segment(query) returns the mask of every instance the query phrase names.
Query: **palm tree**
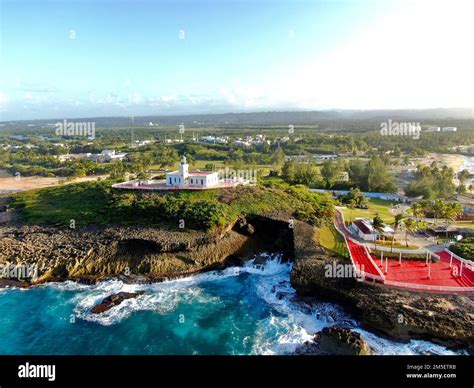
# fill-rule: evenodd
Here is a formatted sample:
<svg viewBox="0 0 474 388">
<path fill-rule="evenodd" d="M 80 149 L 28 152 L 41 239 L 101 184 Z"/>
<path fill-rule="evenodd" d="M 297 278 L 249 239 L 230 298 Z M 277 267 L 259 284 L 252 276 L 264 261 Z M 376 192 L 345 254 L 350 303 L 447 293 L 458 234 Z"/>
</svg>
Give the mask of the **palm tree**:
<svg viewBox="0 0 474 388">
<path fill-rule="evenodd" d="M 437 199 L 433 202 L 432 206 L 433 214 L 435 220 L 435 224 L 436 224 L 438 219 L 444 212 L 446 205 L 445 201 L 442 199 Z"/>
<path fill-rule="evenodd" d="M 405 217 L 401 214 L 397 214 L 396 213 L 395 218 L 391 225 L 393 228 L 393 233 L 391 245 L 391 252 L 393 252 L 393 247 L 395 239 L 395 236 L 396 232 L 401 225 L 404 218 Z"/>
<path fill-rule="evenodd" d="M 443 210 L 443 218 L 445 219 L 446 229 L 446 237 L 448 237 L 448 229 L 450 224 L 451 224 L 462 214 L 463 210 L 461 205 L 457 202 L 451 202 L 453 203 L 449 203 L 445 204 L 445 206 Z"/>
<path fill-rule="evenodd" d="M 382 234 L 383 230 L 385 225 L 384 225 L 383 221 L 377 213 L 373 219 L 372 224 L 374 230 L 378 233 Z M 376 240 L 377 238 L 375 235 L 374 242 L 375 250 L 377 250 L 376 244 Z"/>
<path fill-rule="evenodd" d="M 432 201 L 427 200 L 423 200 L 419 202 L 419 203 L 421 207 L 421 212 L 424 216 L 425 215 L 428 213 L 432 213 L 433 211 L 433 205 Z"/>
<path fill-rule="evenodd" d="M 415 218 L 417 221 L 422 217 L 423 213 L 423 206 L 419 203 L 415 203 L 411 205 L 412 214 Z"/>
<path fill-rule="evenodd" d="M 403 222 L 405 229 L 405 233 L 406 247 L 408 247 L 408 233 L 412 233 L 414 231 L 416 223 L 413 219 L 414 218 L 405 218 L 403 221 Z"/>
<path fill-rule="evenodd" d="M 466 169 L 463 170 L 459 172 L 458 171 L 457 177 L 460 183 L 460 185 L 464 185 L 464 184 L 469 177 L 470 176 L 470 172 Z"/>
</svg>

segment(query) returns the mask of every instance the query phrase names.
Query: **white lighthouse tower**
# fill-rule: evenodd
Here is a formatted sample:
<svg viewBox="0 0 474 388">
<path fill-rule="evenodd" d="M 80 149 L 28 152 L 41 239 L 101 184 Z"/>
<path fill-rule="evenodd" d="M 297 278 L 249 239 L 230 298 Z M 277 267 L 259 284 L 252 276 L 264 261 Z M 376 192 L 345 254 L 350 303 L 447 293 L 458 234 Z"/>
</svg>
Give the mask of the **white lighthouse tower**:
<svg viewBox="0 0 474 388">
<path fill-rule="evenodd" d="M 189 175 L 189 166 L 187 162 L 186 157 L 183 155 L 180 162 L 180 172 L 181 180 L 183 184 L 185 183 Z"/>
</svg>

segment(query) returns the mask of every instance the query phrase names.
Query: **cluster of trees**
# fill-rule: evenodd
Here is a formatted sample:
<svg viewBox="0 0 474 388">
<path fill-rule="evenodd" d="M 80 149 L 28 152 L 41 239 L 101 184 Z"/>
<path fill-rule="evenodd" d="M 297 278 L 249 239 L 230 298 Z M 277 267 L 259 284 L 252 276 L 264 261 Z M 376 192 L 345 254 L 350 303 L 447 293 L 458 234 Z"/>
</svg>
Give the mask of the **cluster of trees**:
<svg viewBox="0 0 474 388">
<path fill-rule="evenodd" d="M 116 195 L 115 199 L 111 207 L 111 211 L 115 211 L 117 215 L 123 219 L 131 219 L 136 218 L 142 221 L 157 225 L 167 225 L 177 229 L 180 228 L 207 230 L 216 227 L 224 225 L 230 220 L 230 214 L 227 206 L 214 200 L 204 199 L 200 199 L 192 200 L 188 197 L 177 195 L 145 195 L 130 194 L 126 195 Z"/>
<path fill-rule="evenodd" d="M 368 209 L 369 205 L 368 198 L 357 188 L 351 189 L 348 193 L 339 197 L 339 200 L 344 204 L 351 210 L 355 208 L 364 209 Z"/>
<path fill-rule="evenodd" d="M 407 186 L 405 191 L 408 196 L 416 197 L 420 196 L 426 199 L 442 198 L 446 199 L 451 197 L 455 192 L 456 187 L 453 182 L 453 177 L 454 173 L 452 169 L 446 166 L 439 168 L 437 162 L 433 162 L 430 166 L 419 165 L 415 174 L 415 179 Z"/>
<path fill-rule="evenodd" d="M 300 184 L 307 186 L 311 188 L 315 188 L 323 186 L 323 181 L 319 169 L 317 165 L 313 163 L 305 163 L 292 161 L 288 161 L 283 164 L 282 170 L 282 176 L 284 180 L 288 183 L 295 185 Z"/>
<path fill-rule="evenodd" d="M 21 150 L 13 152 L 5 152 L 0 155 L 0 168 L 3 168 L 13 175 L 17 173 L 23 176 L 64 177 L 81 177 L 89 175 L 110 173 L 113 176 L 122 176 L 127 172 L 145 176 L 147 172 L 152 165 L 156 165 L 160 168 L 172 166 L 179 159 L 179 155 L 176 149 L 169 147 L 159 146 L 150 151 L 130 152 L 125 161 L 115 161 L 108 163 L 97 163 L 91 160 L 85 159 L 74 159 L 61 161 L 56 157 L 50 154 L 46 155 L 39 150 Z M 191 161 L 194 160 L 189 156 Z"/>
<path fill-rule="evenodd" d="M 244 165 L 269 165 L 276 166 L 278 170 L 284 162 L 285 157 L 285 153 L 282 148 L 274 144 L 271 146 L 264 142 L 259 146 L 254 145 L 244 148 L 240 146 L 228 145 L 196 144 L 177 144 L 172 147 L 177 150 L 179 154 L 184 154 L 189 155 L 196 160 L 211 160 L 220 161 L 226 164 L 235 166 Z"/>
<path fill-rule="evenodd" d="M 457 177 L 459 181 L 459 185 L 456 189 L 456 193 L 463 194 L 468 190 L 472 193 L 474 190 L 474 185 L 472 184 L 466 187 L 466 183 L 467 179 L 471 176 L 471 173 L 467 170 L 466 169 L 461 171 L 457 174 Z"/>
<path fill-rule="evenodd" d="M 380 136 L 380 126 L 375 131 L 364 134 L 361 140 L 371 148 L 377 148 L 378 151 L 385 152 L 391 152 L 396 156 L 402 153 L 414 157 L 420 157 L 432 152 L 443 153 L 452 153 L 453 148 L 467 144 L 472 144 L 474 141 L 474 131 L 470 131 L 466 130 L 462 131 L 447 133 L 422 133 L 419 139 L 415 141 L 407 141 L 407 136 Z"/>
<path fill-rule="evenodd" d="M 11 175 L 30 176 L 57 177 L 82 177 L 87 175 L 107 173 L 113 169 L 113 166 L 105 164 L 98 164 L 90 160 L 79 159 L 75 159 L 62 162 L 57 158 L 51 155 L 45 155 L 33 150 L 21 150 L 21 151 L 5 153 L 0 157 L 0 168 L 5 168 Z"/>
<path fill-rule="evenodd" d="M 434 200 L 424 200 L 417 203 L 412 204 L 411 207 L 412 215 L 417 221 L 422 220 L 423 217 L 433 218 L 436 225 L 439 220 L 444 220 L 447 227 L 455 221 L 463 212 L 462 205 L 458 202 L 447 202 L 442 199 L 438 199 Z"/>
<path fill-rule="evenodd" d="M 451 246 L 450 247 L 449 249 L 458 255 L 464 258 L 469 260 L 474 261 L 474 237 L 468 237 Z"/>
<path fill-rule="evenodd" d="M 285 181 L 292 184 L 303 184 L 311 188 L 342 189 L 358 188 L 363 191 L 380 192 L 392 192 L 396 191 L 394 177 L 388 170 L 387 162 L 381 158 L 375 156 L 367 162 L 357 159 L 352 160 L 348 163 L 343 161 L 334 162 L 328 161 L 324 162 L 320 169 L 315 163 L 309 163 L 290 161 L 285 162 L 282 169 L 282 176 Z M 339 178 L 343 172 L 347 172 L 349 176 L 349 182 L 341 182 Z"/>
<path fill-rule="evenodd" d="M 388 160 L 375 156 L 366 163 L 358 159 L 351 160 L 348 165 L 348 169 L 350 184 L 353 187 L 357 187 L 363 191 L 376 192 L 392 192 L 396 191 L 396 187 L 394 177 L 388 170 Z"/>
</svg>

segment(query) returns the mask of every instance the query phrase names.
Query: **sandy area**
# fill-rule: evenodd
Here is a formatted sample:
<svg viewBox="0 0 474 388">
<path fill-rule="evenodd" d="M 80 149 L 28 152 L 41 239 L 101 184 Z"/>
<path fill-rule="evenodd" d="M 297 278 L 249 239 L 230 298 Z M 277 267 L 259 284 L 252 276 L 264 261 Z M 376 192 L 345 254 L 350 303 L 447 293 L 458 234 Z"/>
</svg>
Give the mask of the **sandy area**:
<svg viewBox="0 0 474 388">
<path fill-rule="evenodd" d="M 459 171 L 463 165 L 465 160 L 463 155 L 449 154 L 441 154 L 431 153 L 426 157 L 417 159 L 414 165 L 422 163 L 420 164 L 430 165 L 433 161 L 437 161 L 441 167 L 445 165 L 453 169 L 455 173 Z"/>
<path fill-rule="evenodd" d="M 18 178 L 9 174 L 4 170 L 0 170 L 0 190 L 20 190 L 24 191 L 36 189 L 53 186 L 64 180 L 64 178 L 50 178 L 33 176 L 31 177 L 22 177 Z M 97 176 L 89 176 L 87 177 L 79 178 L 66 182 L 66 184 L 73 183 L 95 180 L 99 177 Z M 106 176 L 102 176 L 103 178 Z"/>
<path fill-rule="evenodd" d="M 430 153 L 428 156 L 421 158 L 414 158 L 410 160 L 414 165 L 410 168 L 414 168 L 420 164 L 430 166 L 433 161 L 437 161 L 440 168 L 446 165 L 447 166 L 453 169 L 454 173 L 459 172 L 463 167 L 465 162 L 465 158 L 463 155 Z M 413 174 L 405 172 L 406 166 L 400 166 L 394 170 L 397 174 L 397 187 L 406 187 L 413 179 Z M 457 185 L 458 183 L 457 179 L 453 178 L 454 183 Z"/>
</svg>

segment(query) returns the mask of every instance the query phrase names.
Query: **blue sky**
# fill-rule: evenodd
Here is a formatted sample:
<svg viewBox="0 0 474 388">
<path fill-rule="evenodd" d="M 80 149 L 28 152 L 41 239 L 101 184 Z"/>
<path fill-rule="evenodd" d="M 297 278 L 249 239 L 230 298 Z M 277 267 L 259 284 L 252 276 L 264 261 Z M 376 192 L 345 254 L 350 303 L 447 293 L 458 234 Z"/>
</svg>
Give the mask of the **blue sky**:
<svg viewBox="0 0 474 388">
<path fill-rule="evenodd" d="M 451 1 L 264 1 L 95 1 L 43 1 L 1 0 L 0 120 L 120 115 L 139 115 L 307 109 L 350 108 L 360 109 L 471 106 L 473 57 L 471 39 L 474 34 L 469 18 L 473 10 L 469 2 L 460 1 L 456 8 Z"/>
</svg>

